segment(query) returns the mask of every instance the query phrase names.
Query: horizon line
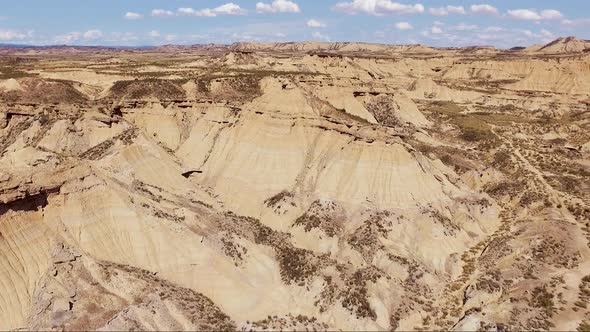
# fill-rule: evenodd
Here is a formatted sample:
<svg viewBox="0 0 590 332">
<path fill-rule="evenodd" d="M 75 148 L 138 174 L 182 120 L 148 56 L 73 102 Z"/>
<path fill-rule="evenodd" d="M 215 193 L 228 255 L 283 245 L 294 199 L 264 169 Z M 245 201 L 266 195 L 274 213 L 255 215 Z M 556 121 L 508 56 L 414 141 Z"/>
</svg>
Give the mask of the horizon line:
<svg viewBox="0 0 590 332">
<path fill-rule="evenodd" d="M 104 48 L 127 49 L 142 49 L 166 47 L 172 47 L 215 46 L 220 46 L 227 47 L 238 44 L 302 44 L 306 43 L 327 44 L 338 44 L 336 43 L 349 44 L 353 43 L 373 45 L 394 46 L 423 46 L 438 49 L 456 49 L 477 47 L 488 48 L 494 48 L 500 50 L 509 50 L 517 48 L 524 48 L 540 44 L 531 44 L 527 46 L 523 45 L 517 45 L 507 48 L 503 48 L 488 44 L 476 45 L 452 46 L 433 46 L 426 44 L 419 43 L 409 44 L 394 44 L 370 42 L 358 41 L 263 41 L 237 41 L 230 43 L 205 43 L 183 44 L 142 45 L 102 45 L 98 44 L 90 45 L 60 44 L 46 44 L 48 45 L 34 44 L 0 43 L 0 47 L 19 48 L 58 48 L 62 47 L 85 48 Z M 573 38 L 583 41 L 589 41 L 587 40 L 578 38 L 574 36 L 566 36 L 564 37 L 558 37 L 547 44 L 549 44 L 562 39 Z"/>
</svg>

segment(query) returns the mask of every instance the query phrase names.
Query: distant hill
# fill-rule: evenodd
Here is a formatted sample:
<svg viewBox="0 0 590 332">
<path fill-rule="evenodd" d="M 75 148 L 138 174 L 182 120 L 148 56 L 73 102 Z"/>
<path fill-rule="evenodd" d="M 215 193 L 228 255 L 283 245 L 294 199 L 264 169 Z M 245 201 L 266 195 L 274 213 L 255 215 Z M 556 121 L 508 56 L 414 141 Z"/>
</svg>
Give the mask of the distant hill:
<svg viewBox="0 0 590 332">
<path fill-rule="evenodd" d="M 251 51 L 308 52 L 336 52 L 340 53 L 355 52 L 383 53 L 400 52 L 411 52 L 422 53 L 435 52 L 434 48 L 422 45 L 394 45 L 354 42 L 298 42 L 276 43 L 236 43 L 231 45 L 230 49 L 234 51 Z"/>
<path fill-rule="evenodd" d="M 320 54 L 340 54 L 357 56 L 361 53 L 377 55 L 402 53 L 425 54 L 430 54 L 445 50 L 459 53 L 478 54 L 491 54 L 500 53 L 505 51 L 521 53 L 562 54 L 572 54 L 586 52 L 590 52 L 590 41 L 571 36 L 558 38 L 545 45 L 540 44 L 527 47 L 518 46 L 505 50 L 499 49 L 492 46 L 480 45 L 457 47 L 435 47 L 419 44 L 398 45 L 357 42 L 282 42 L 278 43 L 238 42 L 231 44 L 198 44 L 190 45 L 132 46 L 107 46 L 47 45 L 39 46 L 35 45 L 0 43 L 0 52 L 10 54 L 12 49 L 24 49 L 32 53 L 51 53 L 56 52 L 79 53 L 91 53 L 109 50 L 127 52 L 155 51 L 162 52 L 181 52 L 197 50 L 207 52 L 274 52 Z"/>
<path fill-rule="evenodd" d="M 525 48 L 523 51 L 527 53 L 533 53 L 556 54 L 577 53 L 586 52 L 590 51 L 590 41 L 570 36 L 571 37 L 560 37 L 549 43 L 544 45 L 536 45 L 529 47 Z"/>
<path fill-rule="evenodd" d="M 31 45 L 21 44 L 14 44 L 0 43 L 0 47 L 12 47 L 17 48 L 32 47 Z"/>
</svg>

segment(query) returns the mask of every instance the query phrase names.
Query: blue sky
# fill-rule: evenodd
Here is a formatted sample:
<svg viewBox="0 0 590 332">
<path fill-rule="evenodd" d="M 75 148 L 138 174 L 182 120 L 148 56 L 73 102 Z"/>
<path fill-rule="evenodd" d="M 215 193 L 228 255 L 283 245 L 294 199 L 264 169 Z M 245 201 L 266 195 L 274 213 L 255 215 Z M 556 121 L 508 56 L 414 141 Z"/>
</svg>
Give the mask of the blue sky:
<svg viewBox="0 0 590 332">
<path fill-rule="evenodd" d="M 0 12 L 0 43 L 47 45 L 59 44 L 137 46 L 171 44 L 228 43 L 240 41 L 358 41 L 397 44 L 419 43 L 436 46 L 490 45 L 508 47 L 548 42 L 556 37 L 573 35 L 590 40 L 590 0 L 551 1 L 547 0 L 478 1 L 444 0 L 405 1 L 399 0 L 265 0 L 257 1 L 235 0 L 21 0 L 4 0 Z"/>
</svg>

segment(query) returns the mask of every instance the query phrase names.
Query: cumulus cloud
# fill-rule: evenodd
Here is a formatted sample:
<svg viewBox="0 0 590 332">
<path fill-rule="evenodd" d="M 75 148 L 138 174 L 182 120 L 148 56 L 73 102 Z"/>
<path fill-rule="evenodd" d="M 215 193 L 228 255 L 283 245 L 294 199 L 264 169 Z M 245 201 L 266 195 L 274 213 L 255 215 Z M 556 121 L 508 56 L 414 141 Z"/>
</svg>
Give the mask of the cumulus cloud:
<svg viewBox="0 0 590 332">
<path fill-rule="evenodd" d="M 258 42 L 262 40 L 262 38 L 253 34 L 247 33 L 233 33 L 231 37 L 233 40 L 244 41 L 253 41 Z"/>
<path fill-rule="evenodd" d="M 389 0 L 354 0 L 351 2 L 340 2 L 336 4 L 334 8 L 335 10 L 349 14 L 357 14 L 361 13 L 378 16 L 401 14 L 416 14 L 423 13 L 425 9 L 422 4 L 413 4 L 415 5 L 397 3 Z"/>
<path fill-rule="evenodd" d="M 545 10 L 538 12 L 534 10 L 528 9 L 517 9 L 515 10 L 508 10 L 508 16 L 515 19 L 524 20 L 551 20 L 564 18 L 560 11 L 554 10 Z"/>
<path fill-rule="evenodd" d="M 536 33 L 530 30 L 522 29 L 514 29 L 512 33 L 522 34 L 525 38 L 518 38 L 516 39 L 525 42 L 531 42 L 531 40 L 539 42 L 546 43 L 550 42 L 557 37 L 551 32 L 545 29 L 541 29 L 540 32 Z"/>
<path fill-rule="evenodd" d="M 21 32 L 12 30 L 0 30 L 0 40 L 4 41 L 17 40 L 21 40 L 31 36 L 33 32 L 25 33 Z"/>
<path fill-rule="evenodd" d="M 247 12 L 238 5 L 233 3 L 228 3 L 223 5 L 222 5 L 212 10 L 217 14 L 224 15 L 243 15 Z"/>
<path fill-rule="evenodd" d="M 399 22 L 395 24 L 396 29 L 401 30 L 412 30 L 413 28 L 413 27 L 410 23 L 406 22 Z"/>
<path fill-rule="evenodd" d="M 148 33 L 148 36 L 153 38 L 157 38 L 161 36 L 160 32 L 156 30 L 153 30 Z"/>
<path fill-rule="evenodd" d="M 431 29 L 431 33 L 434 34 L 442 34 L 443 32 L 443 31 L 440 27 L 436 26 L 433 26 Z"/>
<path fill-rule="evenodd" d="M 541 15 L 544 19 L 548 19 L 552 20 L 555 19 L 559 19 L 563 18 L 563 14 L 560 12 L 556 10 L 548 9 L 550 10 L 545 10 L 541 11 Z"/>
<path fill-rule="evenodd" d="M 143 15 L 138 13 L 132 12 L 127 12 L 124 17 L 129 20 L 136 20 L 143 19 L 144 17 Z"/>
<path fill-rule="evenodd" d="M 454 30 L 459 31 L 472 31 L 478 29 L 478 26 L 476 25 L 468 25 L 464 23 L 461 23 L 453 27 Z"/>
<path fill-rule="evenodd" d="M 555 35 L 551 32 L 545 29 L 542 29 L 540 32 L 540 33 L 543 37 L 552 39 L 555 38 Z"/>
<path fill-rule="evenodd" d="M 430 28 L 421 31 L 420 34 L 431 41 L 447 46 L 450 44 L 458 46 L 479 45 L 493 45 L 498 47 L 509 48 L 516 46 L 546 43 L 555 38 L 554 34 L 550 31 L 543 29 L 537 30 L 531 29 L 531 30 L 494 26 L 486 26 L 482 27 L 474 25 L 458 24 L 459 25 L 438 26 L 434 25 Z"/>
<path fill-rule="evenodd" d="M 574 20 L 564 19 L 560 22 L 562 25 L 571 26 L 575 26 L 590 25 L 590 19 L 576 19 Z"/>
<path fill-rule="evenodd" d="M 273 13 L 271 14 L 280 13 L 299 13 L 300 9 L 298 4 L 292 1 L 286 0 L 274 0 L 271 4 L 267 3 L 259 2 L 256 5 L 256 9 L 258 13 Z"/>
<path fill-rule="evenodd" d="M 83 38 L 89 40 L 95 40 L 103 37 L 103 35 L 102 31 L 97 29 L 92 29 L 94 30 L 89 30 L 83 33 Z"/>
<path fill-rule="evenodd" d="M 211 9 L 206 9 L 196 10 L 192 8 L 180 8 L 176 11 L 178 15 L 191 16 L 210 17 L 214 17 L 218 15 Z"/>
<path fill-rule="evenodd" d="M 311 19 L 307 21 L 307 26 L 313 28 L 324 28 L 327 26 L 326 24 L 319 21 L 315 19 Z"/>
<path fill-rule="evenodd" d="M 158 9 L 154 9 L 153 11 L 152 9 L 151 15 L 155 17 L 169 17 L 174 16 L 174 12 L 173 12 L 169 10 Z"/>
<path fill-rule="evenodd" d="M 313 39 L 318 40 L 326 41 L 330 41 L 330 37 L 321 33 L 317 31 L 316 31 L 312 33 L 312 35 Z"/>
<path fill-rule="evenodd" d="M 470 8 L 472 13 L 478 14 L 497 15 L 499 12 L 497 8 L 488 4 L 478 4 L 476 5 L 472 5 Z"/>
<path fill-rule="evenodd" d="M 238 5 L 233 3 L 228 3 L 212 9 L 208 8 L 202 9 L 195 9 L 188 7 L 178 8 L 177 15 L 184 16 L 210 17 L 215 17 L 219 15 L 245 15 L 247 12 Z"/>
<path fill-rule="evenodd" d="M 455 6 L 449 5 L 445 7 L 434 8 L 430 8 L 429 11 L 432 15 L 439 16 L 445 16 L 451 14 L 465 14 L 466 12 L 463 6 Z"/>
<path fill-rule="evenodd" d="M 131 42 L 136 42 L 140 39 L 139 38 L 135 33 L 129 32 L 112 32 L 109 36 L 105 36 L 105 37 L 100 40 L 102 40 L 108 43 L 115 44 L 119 45 L 124 44 Z"/>
<path fill-rule="evenodd" d="M 524 9 L 519 9 L 515 10 L 509 10 L 508 12 L 508 16 L 509 16 L 516 19 L 527 20 L 540 20 L 542 17 L 536 12 L 532 10 Z"/>
<path fill-rule="evenodd" d="M 72 32 L 65 34 L 56 36 L 54 39 L 55 42 L 61 44 L 69 44 L 76 41 L 80 38 L 82 34 L 79 32 Z"/>
<path fill-rule="evenodd" d="M 490 26 L 485 29 L 486 32 L 498 32 L 505 31 L 505 28 L 494 26 Z"/>
<path fill-rule="evenodd" d="M 78 41 L 87 42 L 95 41 L 103 38 L 104 36 L 103 31 L 96 29 L 92 29 L 87 31 L 83 32 L 74 31 L 54 37 L 54 42 L 60 44 L 70 44 L 78 42 Z"/>
</svg>

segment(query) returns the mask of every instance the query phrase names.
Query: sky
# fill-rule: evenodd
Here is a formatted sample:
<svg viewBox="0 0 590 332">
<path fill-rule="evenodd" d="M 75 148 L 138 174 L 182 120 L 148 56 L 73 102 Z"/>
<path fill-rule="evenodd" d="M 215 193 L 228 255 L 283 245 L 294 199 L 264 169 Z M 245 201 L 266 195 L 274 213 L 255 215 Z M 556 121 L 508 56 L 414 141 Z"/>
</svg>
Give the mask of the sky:
<svg viewBox="0 0 590 332">
<path fill-rule="evenodd" d="M 145 46 L 171 44 L 228 44 L 241 41 L 266 42 L 311 41 L 352 41 L 394 44 L 422 44 L 436 46 L 490 45 L 502 48 L 546 43 L 560 36 L 575 36 L 590 40 L 590 0 L 504 0 L 492 1 L 432 0 L 412 1 L 390 0 L 263 0 L 259 1 L 237 0 L 20 0 L 4 0 L 0 5 L 0 44 L 59 45 Z"/>
</svg>

